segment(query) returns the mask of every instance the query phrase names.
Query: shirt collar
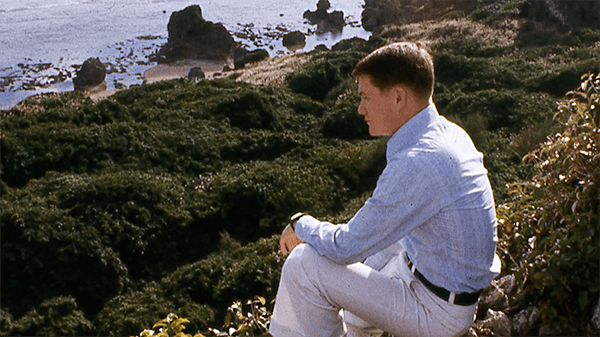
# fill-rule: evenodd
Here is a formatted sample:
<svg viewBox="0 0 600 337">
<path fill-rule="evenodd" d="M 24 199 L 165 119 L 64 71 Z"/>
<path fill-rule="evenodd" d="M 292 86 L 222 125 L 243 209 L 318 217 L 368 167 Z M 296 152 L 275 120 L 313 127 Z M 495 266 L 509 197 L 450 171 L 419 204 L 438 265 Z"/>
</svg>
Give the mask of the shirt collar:
<svg viewBox="0 0 600 337">
<path fill-rule="evenodd" d="M 387 142 L 387 156 L 391 155 L 391 151 L 403 148 L 409 144 L 412 143 L 422 135 L 424 131 L 433 121 L 439 117 L 437 110 L 434 104 L 432 103 L 418 113 L 409 120 L 396 131 Z"/>
</svg>

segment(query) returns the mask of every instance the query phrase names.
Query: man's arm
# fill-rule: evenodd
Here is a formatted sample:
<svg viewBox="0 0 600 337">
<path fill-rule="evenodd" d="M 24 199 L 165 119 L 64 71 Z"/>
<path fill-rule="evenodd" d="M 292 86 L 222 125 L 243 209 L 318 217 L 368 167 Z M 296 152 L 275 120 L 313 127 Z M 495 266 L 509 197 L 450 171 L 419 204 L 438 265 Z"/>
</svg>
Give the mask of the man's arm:
<svg viewBox="0 0 600 337">
<path fill-rule="evenodd" d="M 423 164 L 416 157 L 409 160 L 397 160 L 387 165 L 379 179 L 372 196 L 350 221 L 346 224 L 335 225 L 328 222 L 322 222 L 310 216 L 303 217 L 298 221 L 295 232 L 300 239 L 309 244 L 322 255 L 337 263 L 348 264 L 361 261 L 396 242 L 418 226 L 424 223 L 440 210 L 446 200 L 440 182 L 441 178 L 431 174 L 431 169 Z"/>
</svg>

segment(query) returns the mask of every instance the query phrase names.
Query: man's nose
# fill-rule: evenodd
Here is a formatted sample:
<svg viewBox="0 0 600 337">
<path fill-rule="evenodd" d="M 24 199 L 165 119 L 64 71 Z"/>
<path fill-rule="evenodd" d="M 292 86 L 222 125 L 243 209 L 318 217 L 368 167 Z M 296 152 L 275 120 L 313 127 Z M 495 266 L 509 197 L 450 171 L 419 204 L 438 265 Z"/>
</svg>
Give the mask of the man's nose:
<svg viewBox="0 0 600 337">
<path fill-rule="evenodd" d="M 366 116 L 366 113 L 365 106 L 364 102 L 361 102 L 359 105 L 358 109 L 358 113 L 361 115 Z"/>
</svg>

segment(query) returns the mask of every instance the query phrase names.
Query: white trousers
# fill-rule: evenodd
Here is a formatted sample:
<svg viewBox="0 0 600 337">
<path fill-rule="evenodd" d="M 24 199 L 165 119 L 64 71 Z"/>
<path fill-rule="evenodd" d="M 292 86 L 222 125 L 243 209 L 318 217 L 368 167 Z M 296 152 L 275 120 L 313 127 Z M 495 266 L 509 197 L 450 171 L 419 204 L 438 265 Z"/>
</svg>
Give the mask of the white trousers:
<svg viewBox="0 0 600 337">
<path fill-rule="evenodd" d="M 294 249 L 284 264 L 269 332 L 273 337 L 300 337 L 381 336 L 382 330 L 396 337 L 461 336 L 468 330 L 475 317 L 477 305 L 465 306 L 450 304 L 429 291 L 409 270 L 404 251 L 387 264 L 381 271 L 377 271 L 361 263 L 346 265 L 339 265 L 320 255 L 310 245 L 302 244 Z"/>
</svg>

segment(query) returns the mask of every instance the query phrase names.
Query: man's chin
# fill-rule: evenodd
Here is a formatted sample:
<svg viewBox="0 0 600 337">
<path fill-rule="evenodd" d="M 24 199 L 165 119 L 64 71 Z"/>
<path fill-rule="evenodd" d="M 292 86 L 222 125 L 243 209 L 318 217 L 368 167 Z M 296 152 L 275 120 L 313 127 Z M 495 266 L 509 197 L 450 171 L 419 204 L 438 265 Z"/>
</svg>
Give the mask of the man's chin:
<svg viewBox="0 0 600 337">
<path fill-rule="evenodd" d="M 374 131 L 369 130 L 370 135 L 373 137 L 384 137 L 390 136 L 392 135 L 387 132 L 379 131 L 380 132 Z"/>
</svg>

